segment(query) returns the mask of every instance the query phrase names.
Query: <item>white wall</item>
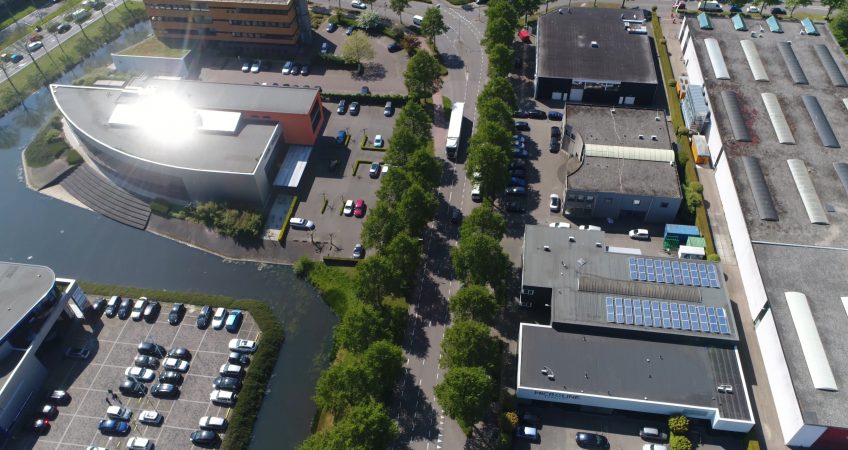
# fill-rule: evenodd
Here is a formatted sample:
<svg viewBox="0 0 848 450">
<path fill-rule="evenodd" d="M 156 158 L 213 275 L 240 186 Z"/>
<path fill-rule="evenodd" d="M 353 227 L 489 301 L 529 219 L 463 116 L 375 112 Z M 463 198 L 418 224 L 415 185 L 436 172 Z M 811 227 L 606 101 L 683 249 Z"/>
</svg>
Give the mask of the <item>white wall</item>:
<svg viewBox="0 0 848 450">
<path fill-rule="evenodd" d="M 183 78 L 188 77 L 188 70 L 187 63 L 189 54 L 182 58 L 170 58 L 147 56 L 126 55 L 112 54 L 112 60 L 117 70 L 122 72 L 139 73 L 155 76 L 171 76 Z"/>
</svg>

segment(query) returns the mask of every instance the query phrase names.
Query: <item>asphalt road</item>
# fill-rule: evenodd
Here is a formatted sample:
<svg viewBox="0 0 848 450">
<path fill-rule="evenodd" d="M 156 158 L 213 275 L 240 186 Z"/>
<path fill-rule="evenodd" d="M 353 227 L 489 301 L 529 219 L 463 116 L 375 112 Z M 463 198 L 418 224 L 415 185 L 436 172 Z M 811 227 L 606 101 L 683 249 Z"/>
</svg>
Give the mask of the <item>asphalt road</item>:
<svg viewBox="0 0 848 450">
<path fill-rule="evenodd" d="M 43 43 L 44 47 L 29 54 L 26 49 L 27 39 L 25 38 L 4 49 L 0 50 L 0 53 L 18 53 L 24 56 L 23 60 L 17 64 L 5 63 L 6 71 L 10 77 L 12 76 L 27 66 L 33 63 L 33 57 L 36 61 L 45 56 L 47 52 L 57 47 L 81 31 L 79 25 L 73 24 L 72 28 L 67 32 L 63 34 L 55 34 L 49 33 L 45 30 L 40 33 L 44 36 Z M 91 17 L 82 23 L 82 27 L 86 27 L 103 17 L 100 11 L 92 11 Z M 105 14 L 122 4 L 124 0 L 112 0 L 106 4 L 102 11 Z M 0 71 L 0 83 L 6 82 L 6 75 Z M 39 10 L 27 16 L 29 18 L 34 15 L 41 14 L 43 10 Z M 60 7 L 61 3 L 57 5 L 53 5 L 49 8 Z M 32 23 L 38 22 L 39 18 L 34 18 Z"/>
</svg>

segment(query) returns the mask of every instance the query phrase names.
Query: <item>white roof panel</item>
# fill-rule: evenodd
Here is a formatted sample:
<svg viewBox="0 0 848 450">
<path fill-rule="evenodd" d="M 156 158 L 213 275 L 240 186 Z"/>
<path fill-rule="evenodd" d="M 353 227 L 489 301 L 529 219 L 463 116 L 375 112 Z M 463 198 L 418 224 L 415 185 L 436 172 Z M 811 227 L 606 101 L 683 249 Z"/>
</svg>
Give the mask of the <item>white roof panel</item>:
<svg viewBox="0 0 848 450">
<path fill-rule="evenodd" d="M 769 79 L 762 62 L 755 44 L 752 40 L 742 40 L 740 42 L 753 76 L 756 81 L 769 81 Z"/>
<path fill-rule="evenodd" d="M 618 159 L 624 159 L 648 161 L 669 162 L 674 161 L 674 151 L 667 149 L 657 149 L 633 147 L 592 144 L 585 144 L 585 156 L 613 158 Z"/>
<path fill-rule="evenodd" d="M 818 224 L 829 224 L 825 210 L 823 208 L 812 181 L 807 170 L 806 164 L 802 160 L 796 159 L 789 159 L 787 162 L 811 223 Z"/>
<path fill-rule="evenodd" d="M 298 186 L 307 165 L 313 147 L 307 146 L 294 145 L 289 147 L 284 160 L 273 184 L 278 187 L 288 187 L 295 188 Z"/>
<path fill-rule="evenodd" d="M 711 63 L 715 77 L 718 79 L 730 80 L 730 76 L 718 42 L 715 38 L 706 38 L 704 41 Z"/>
<path fill-rule="evenodd" d="M 839 391 L 832 371 L 806 297 L 802 292 L 784 292 L 792 320 L 794 324 L 805 360 L 812 379 L 813 385 L 816 389 L 831 391 Z"/>
<path fill-rule="evenodd" d="M 779 143 L 784 144 L 795 144 L 796 142 L 786 119 L 776 95 L 772 93 L 762 93 L 761 96 L 776 134 Z"/>
</svg>

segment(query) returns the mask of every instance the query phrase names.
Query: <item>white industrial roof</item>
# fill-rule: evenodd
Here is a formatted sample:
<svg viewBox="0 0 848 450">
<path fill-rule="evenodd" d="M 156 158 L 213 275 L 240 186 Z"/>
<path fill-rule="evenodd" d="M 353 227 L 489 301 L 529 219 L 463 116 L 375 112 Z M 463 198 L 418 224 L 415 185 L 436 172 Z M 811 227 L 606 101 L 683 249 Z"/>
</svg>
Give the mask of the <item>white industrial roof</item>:
<svg viewBox="0 0 848 450">
<path fill-rule="evenodd" d="M 706 38 L 704 41 L 716 79 L 730 80 L 730 76 L 722 53 L 718 41 L 713 38 Z"/>
<path fill-rule="evenodd" d="M 779 143 L 784 144 L 795 144 L 796 142 L 780 105 L 777 96 L 772 93 L 762 93 L 761 96 L 776 134 Z"/>
<path fill-rule="evenodd" d="M 832 371 L 808 303 L 807 296 L 799 292 L 785 292 L 785 296 L 792 320 L 799 338 L 802 351 L 807 364 L 814 387 L 821 390 L 837 391 L 838 387 Z"/>
<path fill-rule="evenodd" d="M 829 224 L 826 213 L 821 203 L 812 181 L 810 177 L 805 162 L 799 159 L 789 159 L 787 162 L 811 223 L 818 224 Z"/>
<path fill-rule="evenodd" d="M 289 147 L 287 154 L 275 179 L 273 185 L 279 187 L 290 187 L 294 188 L 298 186 L 308 162 L 312 150 L 312 146 L 293 145 Z"/>
<path fill-rule="evenodd" d="M 648 161 L 669 162 L 674 161 L 674 151 L 667 149 L 658 149 L 595 144 L 585 144 L 585 156 Z"/>
<path fill-rule="evenodd" d="M 757 81 L 769 81 L 769 79 L 762 62 L 755 44 L 752 40 L 742 40 L 740 42 L 754 78 Z"/>
</svg>

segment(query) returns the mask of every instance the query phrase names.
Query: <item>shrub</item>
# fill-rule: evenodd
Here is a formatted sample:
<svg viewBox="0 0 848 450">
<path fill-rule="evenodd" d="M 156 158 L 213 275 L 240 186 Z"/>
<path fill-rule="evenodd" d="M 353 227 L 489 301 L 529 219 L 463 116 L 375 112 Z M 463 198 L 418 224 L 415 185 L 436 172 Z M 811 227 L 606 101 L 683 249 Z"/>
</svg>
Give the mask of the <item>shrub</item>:
<svg viewBox="0 0 848 450">
<path fill-rule="evenodd" d="M 298 203 L 298 197 L 294 196 L 288 212 L 284 220 L 282 228 L 278 237 L 278 241 L 283 241 L 286 232 L 289 226 L 289 222 L 294 213 L 295 210 Z"/>
<path fill-rule="evenodd" d="M 713 262 L 719 262 L 720 260 L 720 256 L 714 253 L 711 253 L 707 255 L 707 260 Z"/>
<path fill-rule="evenodd" d="M 170 211 L 170 204 L 165 200 L 160 198 L 156 198 L 150 202 L 150 207 L 153 212 L 163 216 L 167 216 Z"/>
<path fill-rule="evenodd" d="M 651 11 L 656 12 L 658 8 L 658 6 L 657 5 L 653 5 L 651 9 Z"/>
<path fill-rule="evenodd" d="M 83 162 L 83 158 L 81 156 L 76 150 L 70 149 L 65 154 L 65 158 L 68 164 L 73 165 L 79 164 Z"/>
<path fill-rule="evenodd" d="M 669 429 L 672 433 L 677 434 L 682 434 L 687 432 L 689 428 L 689 420 L 686 416 L 678 415 L 669 418 L 668 423 Z"/>
<path fill-rule="evenodd" d="M 692 444 L 690 440 L 686 436 L 678 435 L 672 435 L 670 442 L 670 446 L 671 450 L 692 450 Z"/>
<path fill-rule="evenodd" d="M 760 450 L 760 446 L 758 441 L 754 439 L 749 439 L 747 443 L 746 449 L 749 450 Z"/>
<path fill-rule="evenodd" d="M 293 271 L 298 278 L 304 279 L 308 277 L 310 272 L 315 268 L 316 262 L 308 257 L 307 256 L 303 256 L 295 262 L 293 267 Z"/>
<path fill-rule="evenodd" d="M 672 87 L 676 87 L 676 80 L 668 80 L 667 83 L 668 86 L 674 88 Z"/>
<path fill-rule="evenodd" d="M 513 411 L 509 411 L 502 415 L 502 428 L 506 431 L 511 433 L 515 430 L 518 425 L 519 419 L 517 413 Z"/>
<path fill-rule="evenodd" d="M 663 39 L 660 39 L 660 44 L 664 46 L 665 46 L 667 42 L 665 38 L 661 38 Z"/>
<path fill-rule="evenodd" d="M 677 128 L 676 132 L 678 136 L 688 136 L 689 134 L 689 129 L 682 125 Z M 685 147 L 684 149 L 678 149 L 684 151 L 685 151 Z"/>
<path fill-rule="evenodd" d="M 500 432 L 498 440 L 498 449 L 507 449 L 511 448 L 512 440 L 512 434 L 504 432 Z"/>
</svg>

